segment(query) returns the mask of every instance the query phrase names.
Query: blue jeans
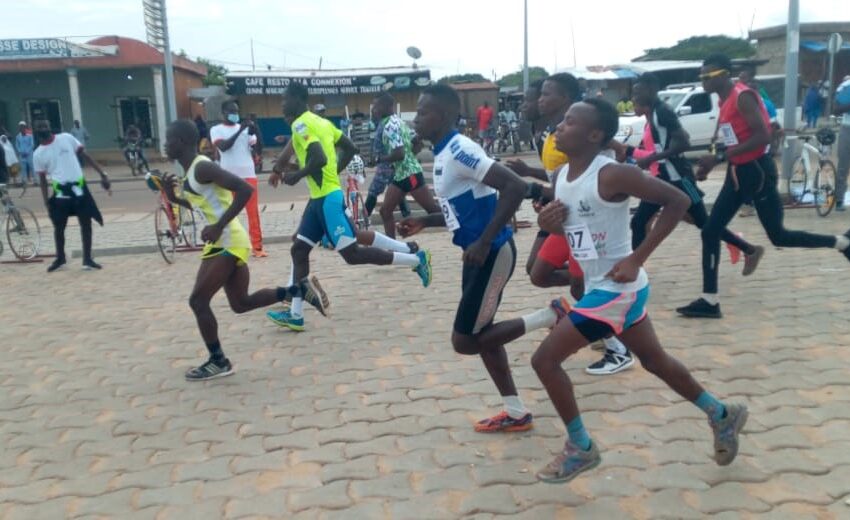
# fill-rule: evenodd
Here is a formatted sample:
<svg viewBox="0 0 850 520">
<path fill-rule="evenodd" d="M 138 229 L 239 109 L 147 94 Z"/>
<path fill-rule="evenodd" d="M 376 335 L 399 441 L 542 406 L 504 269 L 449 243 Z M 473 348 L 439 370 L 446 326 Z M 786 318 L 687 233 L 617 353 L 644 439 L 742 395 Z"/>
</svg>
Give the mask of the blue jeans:
<svg viewBox="0 0 850 520">
<path fill-rule="evenodd" d="M 34 171 L 33 160 L 31 156 L 25 158 L 23 157 L 19 158 L 20 170 L 20 182 L 26 182 L 28 177 L 33 181 L 31 182 L 36 182 L 36 175 Z"/>
</svg>

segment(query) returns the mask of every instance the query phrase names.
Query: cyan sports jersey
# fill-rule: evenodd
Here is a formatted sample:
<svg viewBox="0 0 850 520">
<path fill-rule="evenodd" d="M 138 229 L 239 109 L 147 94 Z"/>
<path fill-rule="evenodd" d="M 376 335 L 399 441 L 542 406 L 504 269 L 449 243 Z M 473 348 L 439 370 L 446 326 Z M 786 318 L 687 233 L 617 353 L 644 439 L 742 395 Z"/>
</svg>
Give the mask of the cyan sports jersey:
<svg viewBox="0 0 850 520">
<path fill-rule="evenodd" d="M 453 232 L 453 243 L 464 249 L 479 239 L 488 224 L 493 220 L 498 199 L 498 191 L 481 182 L 494 162 L 478 144 L 454 131 L 434 146 L 434 187 L 449 230 Z M 493 239 L 492 248 L 497 249 L 510 239 L 512 231 L 508 225 Z"/>
</svg>

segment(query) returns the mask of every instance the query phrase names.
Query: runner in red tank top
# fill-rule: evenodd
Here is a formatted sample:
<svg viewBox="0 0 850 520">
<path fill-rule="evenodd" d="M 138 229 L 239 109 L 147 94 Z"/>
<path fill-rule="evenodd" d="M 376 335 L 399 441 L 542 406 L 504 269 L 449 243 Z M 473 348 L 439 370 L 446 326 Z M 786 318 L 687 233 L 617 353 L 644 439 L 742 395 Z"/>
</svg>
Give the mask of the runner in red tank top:
<svg viewBox="0 0 850 520">
<path fill-rule="evenodd" d="M 718 295 L 718 273 L 720 250 L 720 236 L 743 202 L 753 200 L 760 220 L 772 244 L 778 247 L 823 248 L 835 248 L 850 260 L 850 231 L 838 236 L 818 235 L 800 231 L 789 231 L 783 227 L 783 210 L 777 187 L 778 178 L 775 163 L 767 152 L 771 137 L 767 112 L 759 94 L 744 85 L 735 85 L 731 78 L 732 64 L 728 57 L 714 54 L 704 61 L 700 76 L 705 91 L 710 94 L 719 94 L 721 103 L 717 137 L 723 151 L 715 155 L 707 155 L 700 158 L 697 178 L 702 179 L 719 163 L 728 159 L 726 178 L 702 233 L 703 296 L 676 311 L 685 317 L 722 318 Z"/>
</svg>

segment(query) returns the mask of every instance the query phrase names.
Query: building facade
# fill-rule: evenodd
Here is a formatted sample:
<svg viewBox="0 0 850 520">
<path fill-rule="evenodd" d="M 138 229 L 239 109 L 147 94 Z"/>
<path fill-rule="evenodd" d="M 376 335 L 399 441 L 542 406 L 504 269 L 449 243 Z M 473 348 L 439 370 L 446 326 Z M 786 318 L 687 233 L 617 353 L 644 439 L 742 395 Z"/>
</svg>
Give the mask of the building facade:
<svg viewBox="0 0 850 520">
<path fill-rule="evenodd" d="M 54 131 L 68 131 L 78 119 L 91 136 L 87 147 L 94 150 L 113 149 L 119 146 L 118 139 L 130 124 L 136 125 L 153 146 L 162 147 L 167 122 L 163 54 L 153 47 L 133 39 L 116 36 L 105 36 L 80 44 L 57 38 L 0 40 L 0 124 L 13 133 L 19 122 L 44 118 L 49 120 Z M 202 86 L 206 71 L 204 66 L 179 56 L 173 56 L 177 117 L 192 117 L 192 105 L 188 95 L 189 89 Z"/>
<path fill-rule="evenodd" d="M 843 37 L 844 45 L 835 58 L 835 77 L 839 80 L 850 73 L 850 22 L 830 22 L 826 23 L 801 23 L 799 38 L 800 43 L 799 70 L 801 84 L 808 85 L 828 79 L 828 62 L 827 43 L 831 33 L 838 33 Z M 786 74 L 786 25 L 752 30 L 748 37 L 756 42 L 757 53 L 756 59 L 766 60 L 765 64 L 759 67 L 758 72 L 765 75 Z"/>
</svg>

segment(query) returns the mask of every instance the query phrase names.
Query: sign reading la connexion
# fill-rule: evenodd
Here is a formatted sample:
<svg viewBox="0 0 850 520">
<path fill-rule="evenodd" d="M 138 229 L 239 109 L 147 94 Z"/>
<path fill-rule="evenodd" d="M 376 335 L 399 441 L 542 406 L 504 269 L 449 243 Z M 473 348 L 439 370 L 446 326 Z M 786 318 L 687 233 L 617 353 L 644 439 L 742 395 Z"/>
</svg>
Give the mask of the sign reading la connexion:
<svg viewBox="0 0 850 520">
<path fill-rule="evenodd" d="M 293 82 L 299 82 L 307 86 L 309 95 L 334 95 L 375 94 L 384 91 L 397 91 L 430 85 L 430 73 L 427 69 L 411 73 L 397 74 L 305 77 L 265 76 L 237 77 L 227 77 L 228 93 L 232 95 L 282 95 L 289 84 Z"/>
</svg>

